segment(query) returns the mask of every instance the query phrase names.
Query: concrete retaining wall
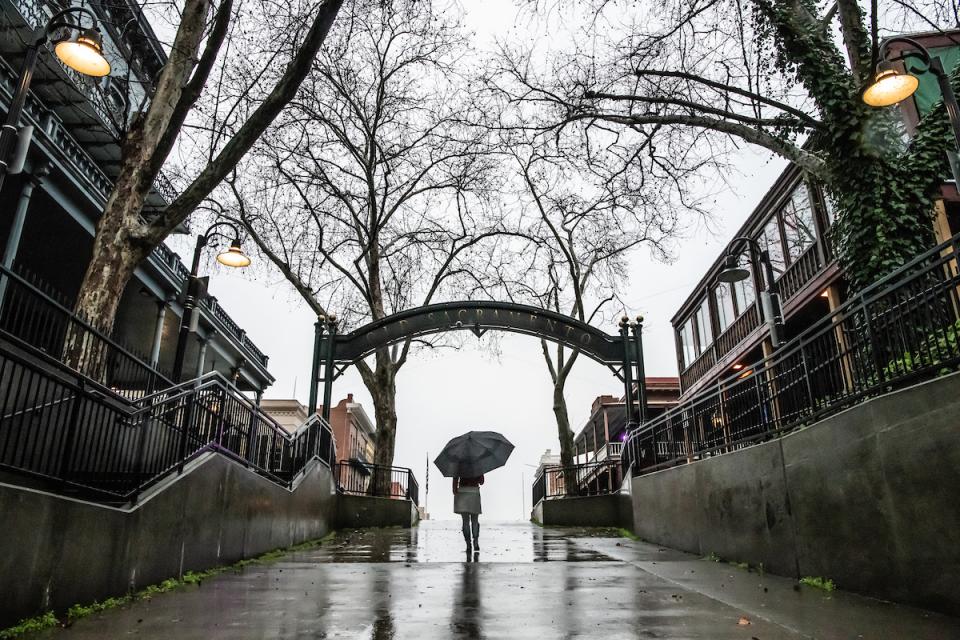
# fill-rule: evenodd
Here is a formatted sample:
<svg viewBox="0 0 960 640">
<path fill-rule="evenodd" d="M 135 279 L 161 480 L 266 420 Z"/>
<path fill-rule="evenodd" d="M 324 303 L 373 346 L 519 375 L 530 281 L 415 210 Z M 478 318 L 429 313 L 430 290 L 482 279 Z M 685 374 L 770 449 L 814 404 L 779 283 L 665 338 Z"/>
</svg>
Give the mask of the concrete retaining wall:
<svg viewBox="0 0 960 640">
<path fill-rule="evenodd" d="M 777 440 L 733 453 L 632 479 L 634 531 L 646 540 L 699 554 L 713 553 L 738 562 L 762 563 L 768 571 L 790 576 L 820 576 L 833 579 L 841 588 L 960 615 L 960 406 L 960 374 L 954 374 L 872 400 Z"/>
<path fill-rule="evenodd" d="M 353 528 L 397 526 L 408 528 L 417 524 L 419 519 L 419 513 L 412 501 L 368 496 L 360 496 L 341 494 L 337 506 L 337 528 Z"/>
<path fill-rule="evenodd" d="M 155 487 L 131 510 L 106 507 L 7 484 L 0 484 L 0 520 L 4 527 L 0 553 L 0 629 L 48 610 L 62 611 L 76 603 L 88 603 L 142 588 L 190 570 L 200 570 L 226 564 L 325 535 L 332 529 L 336 514 L 336 496 L 330 469 L 314 461 L 292 492 L 266 480 L 223 456 L 210 453 L 191 464 L 185 473 Z"/>
<path fill-rule="evenodd" d="M 532 516 L 535 521 L 545 525 L 614 527 L 632 528 L 632 505 L 628 494 L 611 494 L 598 496 L 580 497 L 567 497 L 542 500 L 535 505 Z"/>
</svg>

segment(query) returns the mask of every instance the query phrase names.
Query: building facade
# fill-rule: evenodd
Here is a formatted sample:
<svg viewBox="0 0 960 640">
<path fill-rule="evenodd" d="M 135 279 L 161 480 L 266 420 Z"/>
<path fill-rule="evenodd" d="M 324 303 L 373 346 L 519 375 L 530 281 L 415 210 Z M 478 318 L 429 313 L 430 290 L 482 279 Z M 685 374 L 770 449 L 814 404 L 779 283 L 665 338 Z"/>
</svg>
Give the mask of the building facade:
<svg viewBox="0 0 960 640">
<path fill-rule="evenodd" d="M 352 392 L 330 409 L 330 423 L 337 445 L 337 461 L 342 462 L 353 462 L 361 465 L 372 464 L 374 459 L 376 426 L 371 420 L 360 403 L 354 401 Z M 318 408 L 318 413 L 323 409 Z"/>
<path fill-rule="evenodd" d="M 306 406 L 295 399 L 263 399 L 260 404 L 260 408 L 288 433 L 293 433 L 308 420 L 309 414 Z"/>
<path fill-rule="evenodd" d="M 829 200 L 820 187 L 797 167 L 791 164 L 781 174 L 742 226 L 733 234 L 732 238 L 745 236 L 755 240 L 768 252 L 781 302 L 787 339 L 797 335 L 841 305 L 845 289 L 843 275 L 835 260 L 829 236 L 833 213 Z M 686 398 L 729 376 L 749 374 L 749 365 L 773 353 L 768 328 L 756 293 L 766 288 L 761 268 L 744 257 L 740 263 L 751 271 L 750 279 L 734 284 L 718 282 L 718 275 L 724 267 L 724 251 L 717 258 L 672 319 L 676 343 L 677 360 L 682 398 Z M 934 206 L 933 225 L 936 242 L 943 242 L 960 231 L 960 200 L 955 182 L 946 178 Z M 921 76 L 921 89 L 900 106 L 908 133 L 914 131 L 920 114 L 925 113 L 939 97 L 935 79 Z M 948 70 L 960 60 L 960 49 L 952 39 L 960 35 L 958 31 L 951 34 L 920 34 L 912 36 L 944 59 Z"/>
<path fill-rule="evenodd" d="M 126 126 L 148 100 L 151 84 L 167 60 L 156 36 L 134 0 L 111 2 L 92 0 L 84 5 L 98 15 L 104 40 L 104 52 L 112 67 L 112 74 L 102 79 L 82 77 L 60 63 L 50 47 L 42 48 L 21 123 L 35 127 L 23 173 L 7 176 L 0 195 L 0 246 L 3 250 L 0 292 L 0 327 L 16 337 L 14 311 L 41 304 L 58 313 L 70 313 L 91 253 L 94 230 L 119 167 L 121 137 Z M 111 339 L 156 370 L 168 373 L 172 368 L 188 270 L 174 252 L 162 245 L 140 265 L 124 293 Z M 267 369 L 268 359 L 211 294 L 199 301 L 199 324 L 188 345 L 184 370 L 190 377 L 216 371 L 234 382 L 239 390 L 258 395 L 274 381 Z M 28 35 L 44 25 L 60 4 L 35 0 L 0 0 L 0 108 L 6 111 L 14 93 Z M 143 215 L 150 216 L 177 196 L 173 185 L 161 174 L 148 198 Z M 32 288 L 44 292 L 42 301 L 33 300 Z"/>
<path fill-rule="evenodd" d="M 574 436 L 574 454 L 576 464 L 582 464 L 620 458 L 622 445 L 626 437 L 626 407 L 623 398 L 610 395 L 601 395 L 593 401 L 590 415 L 583 427 Z M 647 409 L 648 420 L 652 420 L 677 404 L 680 390 L 678 377 L 646 377 Z"/>
<path fill-rule="evenodd" d="M 840 304 L 840 288 L 836 286 L 840 276 L 828 238 L 832 212 L 821 190 L 807 179 L 797 166 L 791 165 L 784 170 L 775 183 L 734 236 L 754 238 L 769 254 L 780 296 L 787 335 L 795 335 Z M 757 293 L 765 288 L 762 270 L 745 256 L 741 262 L 752 274 L 747 280 L 734 284 L 718 282 L 718 275 L 724 267 L 725 251 L 715 261 L 671 320 L 674 329 L 681 394 L 685 397 L 763 357 L 771 351 L 768 328 L 764 320 Z"/>
<path fill-rule="evenodd" d="M 534 477 L 537 478 L 545 475 L 545 487 L 547 496 L 560 495 L 565 493 L 564 489 L 565 485 L 562 474 L 548 473 L 549 469 L 559 468 L 561 461 L 560 453 L 554 454 L 551 449 L 546 449 L 540 458 Z"/>
</svg>

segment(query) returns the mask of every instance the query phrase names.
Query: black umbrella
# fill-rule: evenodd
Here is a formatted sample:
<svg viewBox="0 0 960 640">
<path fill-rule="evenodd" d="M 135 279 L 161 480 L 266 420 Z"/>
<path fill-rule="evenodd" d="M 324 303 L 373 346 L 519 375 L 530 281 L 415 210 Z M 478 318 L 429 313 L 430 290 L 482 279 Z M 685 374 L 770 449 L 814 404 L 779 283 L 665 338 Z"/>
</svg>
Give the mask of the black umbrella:
<svg viewBox="0 0 960 640">
<path fill-rule="evenodd" d="M 489 431 L 470 431 L 449 441 L 434 462 L 445 477 L 477 477 L 504 465 L 515 447 L 500 433 Z"/>
</svg>

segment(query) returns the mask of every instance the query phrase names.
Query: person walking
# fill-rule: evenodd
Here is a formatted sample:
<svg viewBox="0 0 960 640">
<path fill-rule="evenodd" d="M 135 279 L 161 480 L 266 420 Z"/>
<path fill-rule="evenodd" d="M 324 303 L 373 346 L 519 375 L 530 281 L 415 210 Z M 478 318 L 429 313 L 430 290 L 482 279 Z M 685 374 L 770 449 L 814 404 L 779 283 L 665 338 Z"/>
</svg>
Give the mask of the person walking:
<svg viewBox="0 0 960 640">
<path fill-rule="evenodd" d="M 490 431 L 470 431 L 450 440 L 433 462 L 444 476 L 453 478 L 454 511 L 461 515 L 463 521 L 462 530 L 467 549 L 468 562 L 472 549 L 475 561 L 479 547 L 479 516 L 481 512 L 480 486 L 484 483 L 484 474 L 504 466 L 515 446 L 500 433 Z"/>
<path fill-rule="evenodd" d="M 479 516 L 482 512 L 480 492 L 480 487 L 484 482 L 484 475 L 476 477 L 453 477 L 454 512 L 462 516 L 462 531 L 468 553 L 471 549 L 471 533 L 472 535 L 472 548 L 474 552 L 479 552 Z"/>
</svg>

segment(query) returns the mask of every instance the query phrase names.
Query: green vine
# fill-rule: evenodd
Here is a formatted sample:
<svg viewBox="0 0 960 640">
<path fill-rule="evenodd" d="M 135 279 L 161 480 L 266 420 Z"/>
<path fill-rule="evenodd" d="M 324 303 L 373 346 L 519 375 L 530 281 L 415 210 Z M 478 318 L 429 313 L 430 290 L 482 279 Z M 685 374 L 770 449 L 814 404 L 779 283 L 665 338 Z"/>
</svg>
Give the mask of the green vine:
<svg viewBox="0 0 960 640">
<path fill-rule="evenodd" d="M 949 140 L 946 118 L 942 106 L 926 116 L 909 147 L 905 147 L 902 121 L 895 110 L 869 108 L 861 99 L 861 88 L 825 26 L 818 19 L 817 6 L 808 0 L 756 0 L 755 20 L 762 35 L 774 49 L 775 68 L 804 86 L 816 104 L 823 125 L 810 142 L 811 151 L 824 161 L 824 171 L 816 177 L 823 183 L 835 205 L 836 218 L 830 234 L 836 254 L 852 288 L 861 288 L 900 266 L 934 244 L 932 221 L 934 198 L 947 171 L 945 153 Z M 865 43 L 857 42 L 859 50 Z"/>
</svg>

